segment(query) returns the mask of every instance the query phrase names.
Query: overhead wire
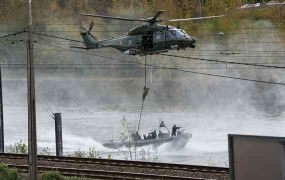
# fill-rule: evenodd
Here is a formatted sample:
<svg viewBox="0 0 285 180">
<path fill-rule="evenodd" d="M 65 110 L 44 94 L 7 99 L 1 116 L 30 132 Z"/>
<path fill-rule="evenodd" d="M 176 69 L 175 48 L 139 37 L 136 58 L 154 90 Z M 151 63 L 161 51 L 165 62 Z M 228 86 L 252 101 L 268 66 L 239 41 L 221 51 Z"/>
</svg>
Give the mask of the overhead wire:
<svg viewBox="0 0 285 180">
<path fill-rule="evenodd" d="M 214 63 L 220 62 L 229 64 L 244 65 L 251 66 L 255 66 L 271 68 L 285 68 L 285 67 L 276 66 L 266 65 L 259 64 L 245 63 L 238 62 L 226 61 L 215 60 L 200 58 L 196 58 L 192 57 L 192 58 L 181 56 L 171 55 L 163 54 L 162 54 L 160 55 L 175 57 L 191 59 L 201 60 L 211 62 L 216 62 Z M 83 43 L 83 41 L 68 39 L 70 38 L 64 38 L 56 36 L 52 36 L 44 34 L 38 34 L 41 35 L 46 36 L 54 38 L 58 38 L 63 39 L 68 41 L 72 41 L 81 42 Z"/>
<path fill-rule="evenodd" d="M 194 74 L 204 75 L 216 77 L 232 79 L 239 80 L 255 82 L 265 83 L 272 84 L 281 85 L 285 85 L 285 83 L 281 83 L 269 81 L 265 81 L 259 80 L 251 79 L 236 77 L 222 75 L 207 73 L 198 72 L 186 70 L 170 67 L 163 67 L 155 65 L 147 64 L 147 66 L 158 67 L 165 69 L 173 70 L 182 72 L 186 72 Z M 81 43 L 84 41 L 74 40 L 72 39 L 55 36 L 39 33 L 32 32 L 35 34 L 48 37 L 59 39 L 68 40 L 66 41 L 81 42 Z M 105 58 L 116 60 L 123 61 L 122 59 L 112 58 L 100 55 L 96 55 L 92 54 L 92 55 Z M 12 34 L 8 35 L 10 36 L 16 34 L 14 33 Z M 24 32 L 20 32 L 18 33 L 22 33 Z M 76 51 L 79 52 L 81 51 Z"/>
<path fill-rule="evenodd" d="M 210 57 L 217 56 L 221 57 L 222 56 L 228 58 L 226 59 L 233 58 L 258 58 L 260 59 L 254 59 L 257 60 L 264 60 L 262 59 L 259 58 L 263 58 L 284 58 L 285 57 L 285 53 L 284 55 L 254 55 L 248 56 L 250 55 L 234 54 L 228 54 L 215 53 L 213 54 L 196 54 L 193 56 L 189 57 L 189 59 L 194 59 L 202 56 L 203 57 Z M 99 53 L 103 53 L 116 54 L 118 53 L 118 51 L 110 50 L 100 50 Z M 192 53 L 192 50 L 191 52 L 189 51 L 182 52 L 180 51 L 181 52 L 176 52 L 173 54 L 181 54 Z M 54 50 L 54 48 L 43 48 L 46 50 Z M 282 63 L 269 63 L 272 64 L 284 64 Z M 53 43 L 52 44 L 60 45 L 62 44 Z M 240 60 L 244 60 L 246 59 L 242 59 Z M 182 56 L 181 56 L 179 57 L 184 57 Z M 36 47 L 35 49 L 37 49 Z M 42 47 L 41 49 L 43 49 Z M 195 53 L 194 51 L 193 53 Z"/>
<path fill-rule="evenodd" d="M 19 34 L 25 33 L 27 31 L 23 30 L 25 31 L 21 31 L 13 33 L 12 33 L 2 36 L 0 36 L 0 39 L 5 38 L 12 36 L 15 36 Z"/>
<path fill-rule="evenodd" d="M 35 33 L 35 32 L 33 33 L 41 36 L 51 37 L 52 38 L 64 40 L 73 42 L 82 43 L 88 43 L 81 40 L 76 40 L 64 37 L 50 35 L 41 33 Z M 269 43 L 277 43 L 275 42 L 266 42 Z M 238 42 L 241 43 L 247 43 L 245 42 Z M 274 52 L 279 52 L 277 51 L 271 51 Z M 285 43 L 285 42 L 279 42 L 281 43 Z M 267 52 L 269 51 L 265 51 L 263 52 Z M 238 43 L 237 41 L 236 43 Z M 264 43 L 266 43 L 265 41 Z M 202 51 L 201 49 L 200 51 Z M 210 51 L 209 49 L 208 51 Z M 216 49 L 215 51 L 217 51 Z M 222 49 L 221 51 L 223 51 Z"/>
<path fill-rule="evenodd" d="M 254 66 L 258 67 L 273 68 L 284 69 L 285 67 L 285 66 L 276 66 L 260 64 L 246 63 L 239 62 L 227 61 L 211 59 L 200 58 L 192 57 L 181 56 L 175 55 L 166 54 L 160 53 L 162 54 L 157 54 L 159 55 L 171 57 L 186 59 L 192 59 L 202 61 L 204 61 L 218 63 L 232 64 L 237 65 L 239 65 Z"/>
<path fill-rule="evenodd" d="M 281 82 L 266 81 L 253 79 L 244 78 L 231 76 L 222 75 L 216 74 L 199 72 L 187 70 L 180 69 L 173 67 L 165 67 L 152 64 L 145 64 L 149 67 L 158 67 L 164 69 L 171 70 L 188 73 L 196 74 L 201 75 L 205 75 L 210 76 L 223 78 L 230 79 L 246 81 L 262 83 L 280 85 L 285 86 L 285 83 Z M 144 65 L 144 63 L 130 61 L 128 60 L 123 60 L 118 58 L 103 56 L 104 55 L 99 55 L 90 53 L 82 52 L 83 51 L 69 50 L 72 52 L 87 54 L 94 56 L 99 57 L 105 58 L 118 61 L 126 62 L 130 62 L 135 63 L 140 65 Z M 49 44 L 48 46 L 50 46 Z M 60 48 L 59 46 L 58 48 Z M 65 49 L 64 47 L 63 49 Z"/>
<path fill-rule="evenodd" d="M 42 104 L 44 109 L 49 115 L 53 120 L 54 118 L 53 111 L 52 110 L 48 105 L 48 104 L 43 101 L 42 100 L 39 96 L 38 98 L 40 99 L 38 99 L 40 103 L 41 104 Z"/>
</svg>

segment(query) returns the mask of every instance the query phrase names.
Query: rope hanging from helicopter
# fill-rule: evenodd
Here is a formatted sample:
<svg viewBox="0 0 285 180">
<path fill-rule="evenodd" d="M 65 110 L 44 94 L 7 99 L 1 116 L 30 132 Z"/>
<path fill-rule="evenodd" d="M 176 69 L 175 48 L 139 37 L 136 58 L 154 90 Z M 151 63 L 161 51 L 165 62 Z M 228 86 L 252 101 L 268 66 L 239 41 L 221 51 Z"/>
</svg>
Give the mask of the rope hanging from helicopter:
<svg viewBox="0 0 285 180">
<path fill-rule="evenodd" d="M 147 69 L 146 71 L 147 65 L 147 55 L 145 55 L 145 58 L 144 71 L 145 69 L 144 74 L 144 85 L 142 99 L 141 107 L 140 112 L 138 127 L 137 131 L 139 134 L 141 120 L 142 116 L 143 109 L 144 107 L 144 103 L 145 99 L 148 94 L 150 88 L 147 87 Z"/>
</svg>

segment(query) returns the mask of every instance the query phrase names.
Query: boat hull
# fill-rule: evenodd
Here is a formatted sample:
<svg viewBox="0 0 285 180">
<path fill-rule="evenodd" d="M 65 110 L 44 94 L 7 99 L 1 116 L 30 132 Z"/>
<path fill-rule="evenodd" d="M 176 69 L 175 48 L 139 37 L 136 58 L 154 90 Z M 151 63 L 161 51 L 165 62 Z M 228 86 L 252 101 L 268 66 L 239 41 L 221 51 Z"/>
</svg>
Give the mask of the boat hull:
<svg viewBox="0 0 285 180">
<path fill-rule="evenodd" d="M 129 146 L 140 147 L 149 145 L 153 145 L 157 147 L 165 143 L 171 142 L 172 144 L 173 142 L 173 147 L 180 148 L 184 147 L 185 145 L 192 136 L 192 134 L 190 133 L 184 133 L 176 136 L 160 138 L 143 140 L 144 139 L 140 140 L 127 142 L 108 142 L 101 144 L 105 147 L 115 149 L 123 147 L 131 147 Z"/>
</svg>

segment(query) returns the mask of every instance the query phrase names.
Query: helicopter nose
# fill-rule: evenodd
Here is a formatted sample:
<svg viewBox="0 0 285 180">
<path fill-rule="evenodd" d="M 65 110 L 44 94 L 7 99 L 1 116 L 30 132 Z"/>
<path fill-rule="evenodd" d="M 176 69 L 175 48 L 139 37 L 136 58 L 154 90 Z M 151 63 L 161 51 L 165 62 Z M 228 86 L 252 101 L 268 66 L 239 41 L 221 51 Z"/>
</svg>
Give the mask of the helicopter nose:
<svg viewBox="0 0 285 180">
<path fill-rule="evenodd" d="M 196 38 L 192 37 L 189 38 L 189 44 L 190 42 L 189 47 L 191 48 L 195 48 L 196 46 Z"/>
</svg>

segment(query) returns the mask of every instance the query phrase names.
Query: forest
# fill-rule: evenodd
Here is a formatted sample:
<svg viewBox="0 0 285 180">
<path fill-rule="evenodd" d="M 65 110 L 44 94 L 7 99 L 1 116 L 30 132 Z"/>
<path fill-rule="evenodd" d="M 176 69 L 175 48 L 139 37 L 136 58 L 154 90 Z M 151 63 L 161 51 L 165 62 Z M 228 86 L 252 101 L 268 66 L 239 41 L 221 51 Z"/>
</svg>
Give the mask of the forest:
<svg viewBox="0 0 285 180">
<path fill-rule="evenodd" d="M 280 23 L 284 24 L 285 22 L 280 20 L 285 19 L 285 11 L 279 6 L 273 6 L 269 8 L 257 8 L 252 10 L 240 9 L 241 6 L 247 3 L 265 3 L 270 0 L 188 0 L 103 0 L 37 0 L 33 2 L 33 10 L 35 29 L 45 30 L 44 24 L 69 24 L 82 23 L 79 13 L 93 13 L 105 15 L 144 18 L 152 16 L 156 10 L 164 10 L 166 11 L 163 18 L 179 18 L 218 15 L 224 14 L 227 17 L 218 20 L 208 21 L 206 23 L 196 22 L 178 24 L 191 29 L 192 33 L 196 33 L 201 28 L 196 26 L 206 26 L 223 30 L 232 30 L 246 19 L 269 19 L 276 24 Z M 19 26 L 25 26 L 27 22 L 27 0 L 1 0 L 0 15 L 0 24 L 16 24 Z M 102 21 L 97 19 L 96 19 L 92 21 Z M 283 0 L 279 0 L 279 2 L 283 2 Z"/>
<path fill-rule="evenodd" d="M 256 39 L 262 38 L 264 33 L 260 33 L 265 22 L 269 27 L 273 27 L 278 31 L 283 32 L 285 23 L 284 19 L 285 17 L 284 5 L 272 6 L 262 6 L 258 8 L 248 9 L 239 8 L 246 3 L 259 3 L 264 4 L 270 1 L 259 0 L 176 0 L 96 0 L 34 0 L 32 5 L 33 9 L 33 27 L 35 32 L 67 38 L 81 40 L 80 34 L 81 26 L 88 28 L 92 20 L 95 24 L 92 33 L 100 39 L 113 37 L 126 34 L 132 28 L 142 24 L 135 22 L 110 21 L 97 18 L 91 18 L 81 17 L 79 13 L 89 13 L 116 16 L 138 18 L 145 18 L 153 16 L 157 10 L 166 10 L 161 19 L 176 18 L 197 17 L 201 16 L 224 15 L 226 16 L 218 19 L 173 23 L 168 25 L 178 26 L 185 30 L 190 35 L 196 37 L 200 41 L 212 39 L 213 35 L 221 33 L 228 35 L 238 33 L 237 36 L 225 36 L 222 41 L 214 42 L 215 46 L 225 42 L 230 37 L 236 37 L 238 40 L 241 33 L 254 33 Z M 78 62 L 78 59 L 82 60 L 91 61 L 95 58 L 78 53 L 68 53 L 67 50 L 61 52 L 57 52 L 53 49 L 68 48 L 73 44 L 61 40 L 40 36 L 34 36 L 38 46 L 42 50 L 36 52 L 36 58 L 37 62 L 62 63 Z M 1 4 L 0 9 L 0 35 L 4 35 L 21 31 L 26 28 L 28 20 L 28 4 L 26 0 L 0 0 Z M 25 62 L 25 53 L 21 43 L 8 47 L 12 50 L 16 48 L 13 55 L 15 58 L 7 57 L 11 63 L 11 59 L 17 59 L 17 62 Z M 135 70 L 118 70 L 112 74 L 123 76 L 140 76 L 142 72 Z M 82 69 L 79 71 L 85 76 L 88 74 L 106 74 L 110 75 L 110 73 L 103 70 L 97 70 L 93 72 Z M 97 57 L 97 62 L 106 62 L 106 59 Z M 126 57 L 117 52 L 112 54 L 115 57 L 120 56 Z M 163 59 L 156 58 L 158 62 L 165 62 L 165 58 Z M 25 36 L 17 36 L 16 39 L 25 39 Z M 136 57 L 131 59 L 134 61 L 142 60 Z M 8 43 L 4 39 L 0 44 Z M 170 61 L 176 65 L 181 63 Z M 107 57 L 111 57 L 110 52 Z M 283 0 L 278 1 L 283 3 Z"/>
</svg>

